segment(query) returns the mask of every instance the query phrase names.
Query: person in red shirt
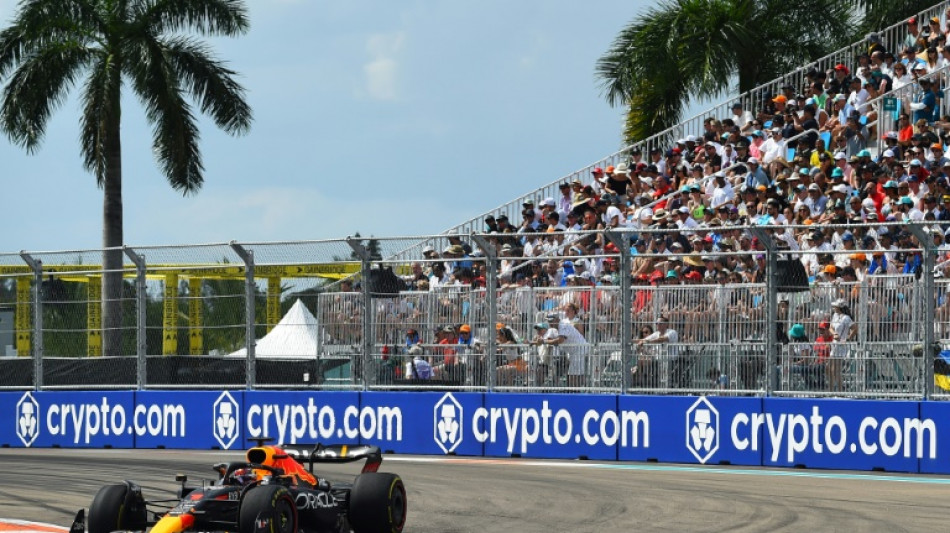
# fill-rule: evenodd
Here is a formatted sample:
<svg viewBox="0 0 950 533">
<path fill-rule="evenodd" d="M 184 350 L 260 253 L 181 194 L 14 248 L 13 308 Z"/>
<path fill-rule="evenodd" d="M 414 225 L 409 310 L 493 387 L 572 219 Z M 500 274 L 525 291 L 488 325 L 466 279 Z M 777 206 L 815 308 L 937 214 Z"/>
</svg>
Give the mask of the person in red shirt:
<svg viewBox="0 0 950 533">
<path fill-rule="evenodd" d="M 910 121 L 909 115 L 901 113 L 898 120 L 898 141 L 901 146 L 906 147 L 910 146 L 914 131 L 913 125 Z"/>
<path fill-rule="evenodd" d="M 816 339 L 814 351 L 816 359 L 816 364 L 823 369 L 827 369 L 827 362 L 830 356 L 831 350 L 831 345 L 834 341 L 834 337 L 830 326 L 830 322 L 826 321 L 821 321 L 818 326 L 819 334 Z"/>
</svg>

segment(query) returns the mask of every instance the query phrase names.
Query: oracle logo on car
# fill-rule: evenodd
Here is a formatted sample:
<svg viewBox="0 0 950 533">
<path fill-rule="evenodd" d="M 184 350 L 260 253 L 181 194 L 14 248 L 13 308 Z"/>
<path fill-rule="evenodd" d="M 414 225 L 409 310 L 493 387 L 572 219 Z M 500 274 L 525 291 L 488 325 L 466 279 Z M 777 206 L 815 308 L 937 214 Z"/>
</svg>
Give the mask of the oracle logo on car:
<svg viewBox="0 0 950 533">
<path fill-rule="evenodd" d="M 434 439 L 438 446 L 447 454 L 454 451 L 462 441 L 462 432 L 463 410 L 461 404 L 455 399 L 451 393 L 446 393 L 434 406 Z"/>
<path fill-rule="evenodd" d="M 25 447 L 30 447 L 39 435 L 40 425 L 38 420 L 40 413 L 40 408 L 38 403 L 30 392 L 26 392 L 20 399 L 16 406 L 16 434 Z"/>
</svg>

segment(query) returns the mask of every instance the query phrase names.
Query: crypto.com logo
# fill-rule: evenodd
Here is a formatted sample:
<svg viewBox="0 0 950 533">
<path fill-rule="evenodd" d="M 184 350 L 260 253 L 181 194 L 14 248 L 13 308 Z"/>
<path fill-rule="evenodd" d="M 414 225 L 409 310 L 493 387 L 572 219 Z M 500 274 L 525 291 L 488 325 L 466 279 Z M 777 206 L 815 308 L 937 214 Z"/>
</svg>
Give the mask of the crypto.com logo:
<svg viewBox="0 0 950 533">
<path fill-rule="evenodd" d="M 686 446 L 702 465 L 719 449 L 719 413 L 711 403 L 704 397 L 700 397 L 686 412 Z"/>
<path fill-rule="evenodd" d="M 216 400 L 213 407 L 213 433 L 215 438 L 219 443 L 223 449 L 227 450 L 233 445 L 239 434 L 239 405 L 229 393 L 225 390 Z"/>
<path fill-rule="evenodd" d="M 17 403 L 16 408 L 16 434 L 25 447 L 30 447 L 39 435 L 39 405 L 30 392 L 26 392 Z"/>
<path fill-rule="evenodd" d="M 461 404 L 453 397 L 451 393 L 447 393 L 434 405 L 434 438 L 439 447 L 447 454 L 452 452 L 458 447 L 462 440 L 462 422 L 463 412 Z"/>
</svg>

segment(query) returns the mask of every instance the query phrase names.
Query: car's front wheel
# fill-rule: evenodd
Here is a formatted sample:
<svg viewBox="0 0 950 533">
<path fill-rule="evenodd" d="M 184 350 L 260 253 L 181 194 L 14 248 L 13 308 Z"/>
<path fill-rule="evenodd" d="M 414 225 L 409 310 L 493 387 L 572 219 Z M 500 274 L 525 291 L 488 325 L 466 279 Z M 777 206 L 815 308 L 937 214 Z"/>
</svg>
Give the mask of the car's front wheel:
<svg viewBox="0 0 950 533">
<path fill-rule="evenodd" d="M 239 533 L 298 533 L 298 519 L 293 497 L 285 487 L 274 485 L 259 485 L 248 490 L 242 500 L 239 511 Z"/>
<path fill-rule="evenodd" d="M 405 487 L 400 477 L 389 473 L 365 473 L 357 476 L 351 491 L 348 518 L 355 533 L 401 533 L 405 525 L 408 507 Z"/>
<path fill-rule="evenodd" d="M 146 516 L 145 507 L 136 501 L 128 485 L 122 484 L 102 486 L 90 504 L 87 523 L 88 533 L 109 533 L 120 530 L 144 530 L 146 526 Z"/>
</svg>

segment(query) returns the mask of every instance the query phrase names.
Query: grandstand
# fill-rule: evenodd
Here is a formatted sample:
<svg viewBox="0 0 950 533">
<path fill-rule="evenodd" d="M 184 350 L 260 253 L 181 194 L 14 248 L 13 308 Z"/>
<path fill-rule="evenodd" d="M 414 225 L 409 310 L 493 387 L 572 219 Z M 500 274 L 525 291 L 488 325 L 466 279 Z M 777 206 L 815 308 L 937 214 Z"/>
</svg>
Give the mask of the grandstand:
<svg viewBox="0 0 950 533">
<path fill-rule="evenodd" d="M 454 232 L 463 233 L 485 231 L 484 221 L 485 217 L 504 215 L 513 220 L 520 220 L 522 202 L 527 199 L 537 203 L 546 198 L 558 198 L 561 184 L 579 180 L 583 183 L 591 183 L 591 172 L 596 168 L 614 167 L 622 163 L 630 164 L 632 159 L 636 161 L 649 161 L 648 155 L 655 149 L 663 153 L 675 146 L 675 141 L 692 137 L 703 138 L 707 130 L 706 125 L 708 120 L 720 121 L 732 117 L 732 105 L 741 102 L 743 111 L 774 111 L 773 97 L 781 94 L 790 97 L 800 94 L 806 94 L 805 86 L 809 81 L 809 75 L 815 72 L 823 73 L 831 81 L 835 65 L 847 66 L 850 75 L 861 76 L 857 65 L 868 52 L 873 40 L 877 48 L 897 55 L 896 60 L 901 62 L 900 52 L 908 34 L 907 20 L 901 20 L 878 32 L 871 33 L 868 37 L 833 52 L 784 75 L 737 96 L 729 98 L 679 123 L 644 140 L 625 147 L 573 172 L 519 196 L 479 216 L 448 228 L 443 234 Z M 946 30 L 948 2 L 940 2 L 913 17 L 920 22 L 921 29 L 934 17 L 938 19 L 940 27 Z M 402 257 L 418 256 L 419 250 L 406 250 Z M 643 155 L 641 159 L 631 158 L 631 154 L 638 152 Z M 870 149 L 874 150 L 879 143 L 870 142 Z M 942 102 L 941 112 L 946 109 L 946 103 Z M 829 105 L 826 110 L 830 113 L 834 109 Z M 826 104 L 832 104 L 833 100 L 827 99 Z"/>
<path fill-rule="evenodd" d="M 911 24 L 906 20 L 740 96 L 436 236 L 376 239 L 380 261 L 355 240 L 315 243 L 234 244 L 205 250 L 149 251 L 148 256 L 168 277 L 198 256 L 245 264 L 246 293 L 204 295 L 197 270 L 191 272 L 187 334 L 197 356 L 213 328 L 226 329 L 231 342 L 244 338 L 248 360 L 220 357 L 220 374 L 209 373 L 207 359 L 173 360 L 181 344 L 174 302 L 163 313 L 164 358 L 149 352 L 145 316 L 135 328 L 138 367 L 126 362 L 114 385 L 211 387 L 217 385 L 355 387 L 485 390 L 695 392 L 909 398 L 938 397 L 933 376 L 950 374 L 930 347 L 950 342 L 950 250 L 944 240 L 950 225 L 950 118 L 943 92 L 950 70 L 946 1 L 914 17 L 914 24 L 935 19 L 930 35 L 905 52 Z M 316 283 L 299 292 L 319 325 L 316 360 L 257 367 L 276 374 L 269 380 L 254 368 L 255 307 L 260 302 L 251 284 L 271 267 L 312 264 L 350 255 L 362 258 L 360 285 L 346 279 L 331 292 Z M 43 347 L 42 295 L 35 285 L 53 262 L 45 259 L 20 276 L 34 276 L 33 325 L 24 310 L 29 284 L 17 278 L 17 335 L 32 334 L 35 346 Z M 220 312 L 219 300 L 244 303 L 246 324 L 202 325 L 199 300 L 208 298 Z M 277 323 L 280 276 L 268 278 L 267 328 Z M 129 270 L 145 283 L 144 253 L 125 251 L 143 263 Z M 139 313 L 148 304 L 144 287 L 135 297 Z M 79 376 L 70 365 L 59 365 L 63 379 Z M 420 379 L 415 358 L 435 379 Z M 42 365 L 33 367 L 34 380 L 45 375 Z M 254 251 L 238 258 L 230 248 Z M 24 387 L 24 379 L 0 386 Z"/>
</svg>

